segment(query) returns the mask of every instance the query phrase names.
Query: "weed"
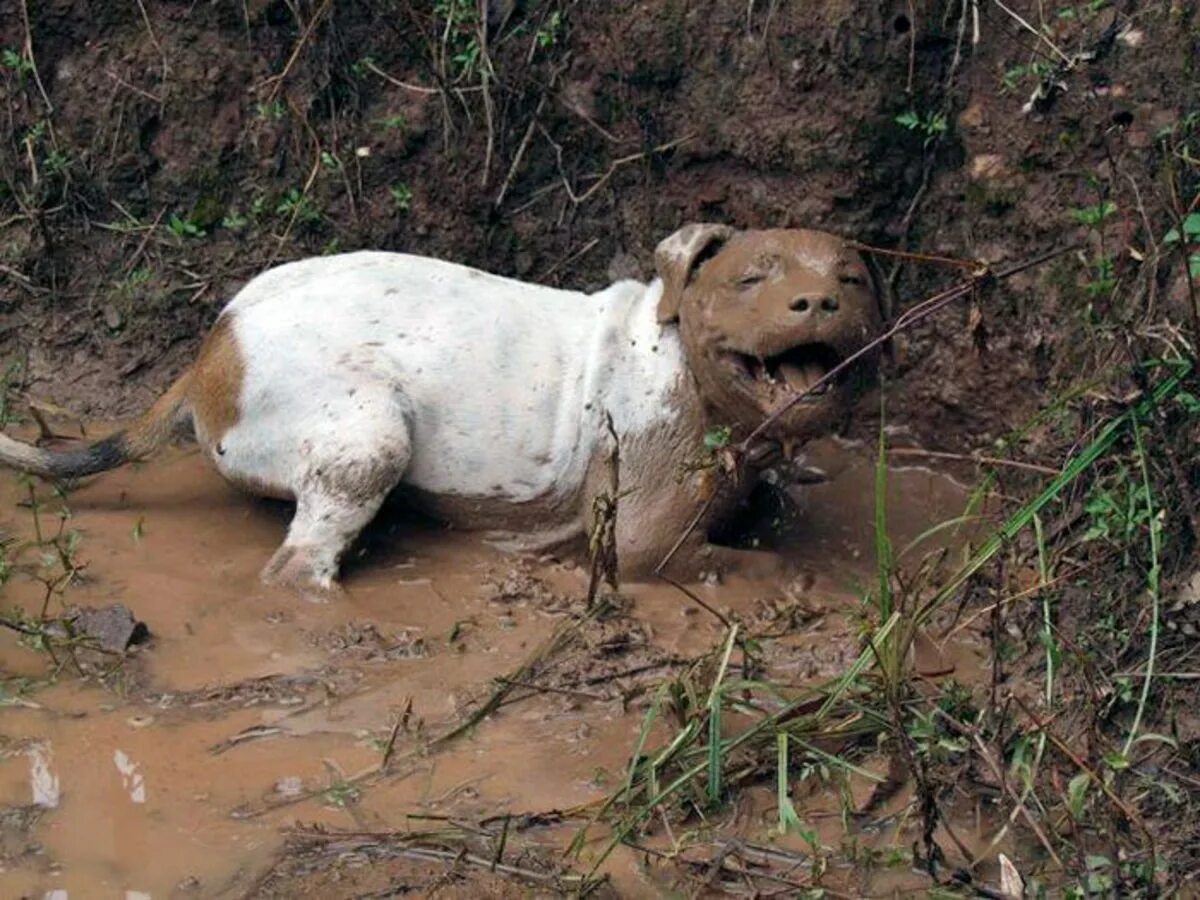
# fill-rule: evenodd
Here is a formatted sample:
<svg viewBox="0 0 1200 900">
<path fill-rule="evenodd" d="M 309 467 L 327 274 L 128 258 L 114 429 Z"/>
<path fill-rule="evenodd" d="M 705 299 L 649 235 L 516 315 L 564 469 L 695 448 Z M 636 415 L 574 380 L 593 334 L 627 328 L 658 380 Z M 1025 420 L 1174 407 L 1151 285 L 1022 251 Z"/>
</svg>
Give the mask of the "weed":
<svg viewBox="0 0 1200 900">
<path fill-rule="evenodd" d="M 1106 200 L 1096 205 L 1069 210 L 1070 217 L 1078 223 L 1090 227 L 1097 227 L 1117 212 L 1117 205 L 1112 200 Z"/>
<path fill-rule="evenodd" d="M 312 224 L 320 221 L 322 215 L 320 209 L 312 199 L 298 188 L 292 188 L 280 199 L 275 208 L 275 213 L 302 224 Z"/>
<path fill-rule="evenodd" d="M 268 121 L 280 121 L 287 115 L 287 106 L 283 101 L 277 100 L 266 102 L 261 102 L 256 105 L 255 111 L 258 118 Z"/>
<path fill-rule="evenodd" d="M 195 239 L 206 237 L 207 232 L 202 226 L 190 218 L 185 218 L 173 213 L 167 223 L 168 230 L 176 237 L 180 239 L 190 238 Z"/>
<path fill-rule="evenodd" d="M 729 446 L 732 437 L 732 430 L 730 426 L 719 426 L 707 432 L 704 436 L 703 442 L 706 449 L 712 451 L 722 449 Z"/>
<path fill-rule="evenodd" d="M 1179 228 L 1171 228 L 1162 239 L 1165 244 L 1180 244 L 1188 254 L 1188 266 L 1190 278 L 1200 279 L 1200 212 L 1192 212 L 1182 220 L 1182 236 Z"/>
<path fill-rule="evenodd" d="M 398 130 L 402 131 L 406 129 L 408 124 L 405 116 L 401 114 L 393 114 L 377 120 L 378 124 L 387 130 Z"/>
<path fill-rule="evenodd" d="M 413 192 L 407 183 L 400 182 L 389 186 L 389 192 L 397 208 L 401 211 L 406 212 L 410 210 L 413 197 Z"/>
<path fill-rule="evenodd" d="M 910 131 L 920 135 L 925 139 L 923 143 L 926 148 L 941 134 L 948 130 L 948 122 L 946 116 L 939 112 L 930 112 L 923 115 L 911 109 L 895 117 L 895 122 Z"/>
<path fill-rule="evenodd" d="M 34 69 L 33 62 L 17 51 L 8 47 L 0 49 L 0 66 L 15 73 L 20 80 L 33 73 Z"/>
<path fill-rule="evenodd" d="M 1036 61 L 1029 64 L 1022 64 L 1011 67 L 1004 72 L 1001 79 L 1004 91 L 1009 92 L 1016 90 L 1026 79 L 1033 79 L 1039 83 L 1051 76 L 1054 72 L 1053 66 L 1043 61 Z"/>
<path fill-rule="evenodd" d="M 243 230 L 249 225 L 250 221 L 249 217 L 243 214 L 235 208 L 226 213 L 221 222 L 221 226 L 228 230 L 236 232 Z"/>
<path fill-rule="evenodd" d="M 452 80 L 470 79 L 478 74 L 482 60 L 482 48 L 480 42 L 479 4 L 472 0 L 434 0 L 434 13 L 442 22 L 442 40 L 443 52 L 453 64 Z"/>
<path fill-rule="evenodd" d="M 535 42 L 540 49 L 547 49 L 555 45 L 559 39 L 562 27 L 562 16 L 560 10 L 554 10 L 544 21 L 535 34 Z"/>
<path fill-rule="evenodd" d="M 331 805 L 342 808 L 348 807 L 356 803 L 361 796 L 361 790 L 353 784 L 345 782 L 338 782 L 326 789 L 323 795 L 324 800 Z"/>
</svg>

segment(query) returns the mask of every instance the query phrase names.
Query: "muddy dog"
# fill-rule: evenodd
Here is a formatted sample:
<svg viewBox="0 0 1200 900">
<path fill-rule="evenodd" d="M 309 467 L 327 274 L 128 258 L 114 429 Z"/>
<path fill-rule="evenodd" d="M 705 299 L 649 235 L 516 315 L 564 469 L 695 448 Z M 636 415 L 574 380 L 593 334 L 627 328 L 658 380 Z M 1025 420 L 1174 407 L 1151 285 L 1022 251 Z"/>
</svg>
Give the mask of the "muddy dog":
<svg viewBox="0 0 1200 900">
<path fill-rule="evenodd" d="M 626 280 L 590 295 L 513 281 L 435 259 L 381 252 L 360 252 L 288 263 L 253 278 L 224 309 L 191 366 L 133 426 L 82 449 L 39 449 L 0 435 L 0 463 L 49 478 L 77 478 L 146 456 L 190 423 L 200 445 L 224 478 L 255 494 L 296 501 L 285 541 L 263 570 L 263 580 L 304 589 L 332 589 L 342 554 L 393 491 L 457 527 L 498 531 L 512 549 L 549 550 L 583 538 L 591 524 L 594 497 L 609 486 L 610 420 L 619 446 L 621 496 L 615 538 L 623 575 L 643 574 L 660 560 L 708 501 L 708 511 L 675 556 L 682 567 L 731 553 L 706 540 L 754 481 L 753 467 L 711 503 L 716 478 L 695 466 L 710 430 L 728 425 L 735 437 L 749 431 L 879 332 L 880 308 L 870 272 L 859 254 L 838 236 L 807 230 L 736 231 L 724 225 L 691 224 L 659 243 L 655 256 L 658 277 L 649 284 Z M 789 447 L 828 431 L 846 408 L 848 384 L 839 378 L 795 405 L 771 426 L 767 437 Z"/>
</svg>

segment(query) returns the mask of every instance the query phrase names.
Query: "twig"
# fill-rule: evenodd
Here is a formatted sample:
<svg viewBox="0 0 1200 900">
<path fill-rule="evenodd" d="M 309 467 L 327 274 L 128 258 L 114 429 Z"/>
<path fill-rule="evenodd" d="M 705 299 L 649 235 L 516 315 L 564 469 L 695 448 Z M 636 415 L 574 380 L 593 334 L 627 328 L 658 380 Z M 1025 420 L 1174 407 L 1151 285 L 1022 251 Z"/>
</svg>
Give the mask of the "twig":
<svg viewBox="0 0 1200 900">
<path fill-rule="evenodd" d="M 988 456 L 926 450 L 921 448 L 897 448 L 889 447 L 887 451 L 889 456 L 927 457 L 936 459 L 953 460 L 973 463 L 977 465 L 1008 467 L 1050 475 L 1059 475 L 1061 470 L 1036 464 Z"/>
<path fill-rule="evenodd" d="M 590 240 L 581 248 L 568 256 L 561 259 L 555 263 L 547 270 L 535 278 L 535 282 L 543 282 L 556 271 L 563 266 L 568 265 L 583 256 L 599 244 L 601 238 L 597 237 Z"/>
<path fill-rule="evenodd" d="M 160 210 L 151 224 L 146 230 L 140 242 L 124 268 L 122 276 L 127 277 L 132 271 L 152 236 L 155 234 L 156 229 L 165 213 L 167 208 L 164 206 Z"/>
<path fill-rule="evenodd" d="M 1039 30 L 1035 28 L 1026 20 L 999 0 L 993 0 L 993 3 L 1006 13 L 1047 46 L 1062 60 L 1067 69 L 1073 68 L 1075 64 L 1075 59 L 1068 56 L 1051 41 Z"/>
<path fill-rule="evenodd" d="M 403 81 L 392 76 L 379 68 L 373 61 L 367 59 L 362 61 L 363 67 L 392 84 L 408 91 L 425 95 L 439 95 L 445 93 L 439 88 L 432 88 Z"/>
<path fill-rule="evenodd" d="M 283 80 L 287 77 L 318 24 L 332 4 L 332 0 L 325 0 L 313 15 L 293 50 L 283 69 L 277 74 L 269 77 L 253 86 L 252 90 L 257 90 L 271 84 L 271 89 L 266 98 L 268 102 L 273 101 L 281 88 Z"/>
<path fill-rule="evenodd" d="M 574 205 L 582 204 L 603 187 L 620 168 L 628 164 L 656 154 L 662 153 L 679 146 L 693 139 L 692 134 L 655 146 L 649 150 L 627 155 L 612 161 L 604 173 L 585 177 L 599 179 L 581 194 L 576 194 L 563 170 L 563 147 L 553 139 L 539 122 L 537 127 L 555 150 L 562 185 Z"/>
<path fill-rule="evenodd" d="M 106 70 L 105 74 L 120 85 L 149 100 L 161 106 L 163 102 L 162 98 L 155 95 L 124 80 L 114 72 Z"/>
<path fill-rule="evenodd" d="M 169 64 L 167 55 L 157 38 L 146 9 L 143 0 L 136 0 L 142 19 L 150 38 L 151 42 L 157 50 L 160 56 L 162 70 L 161 83 L 165 84 L 169 70 Z M 147 94 L 161 106 L 163 102 Z"/>
<path fill-rule="evenodd" d="M 926 263 L 964 269 L 969 272 L 978 271 L 984 264 L 977 260 L 972 260 L 906 251 L 890 248 L 879 247 L 852 240 L 846 240 L 846 244 L 859 250 L 873 254 L 891 256 Z"/>
<path fill-rule="evenodd" d="M 523 687 L 538 693 L 553 693 L 568 696 L 581 697 L 585 699 L 601 701 L 610 701 L 614 698 L 605 695 L 589 692 L 565 688 L 561 688 L 540 684 L 526 680 L 503 677 L 496 677 L 495 681 L 500 684 L 516 687 Z"/>
<path fill-rule="evenodd" d="M 24 49 L 33 74 L 34 79 L 47 110 L 48 116 L 54 114 L 54 107 L 49 98 L 47 92 L 41 79 L 33 48 L 32 35 L 32 30 L 29 17 L 27 0 L 22 0 L 21 6 L 22 20 L 25 31 Z M 53 139 L 53 127 L 48 124 Z"/>
</svg>

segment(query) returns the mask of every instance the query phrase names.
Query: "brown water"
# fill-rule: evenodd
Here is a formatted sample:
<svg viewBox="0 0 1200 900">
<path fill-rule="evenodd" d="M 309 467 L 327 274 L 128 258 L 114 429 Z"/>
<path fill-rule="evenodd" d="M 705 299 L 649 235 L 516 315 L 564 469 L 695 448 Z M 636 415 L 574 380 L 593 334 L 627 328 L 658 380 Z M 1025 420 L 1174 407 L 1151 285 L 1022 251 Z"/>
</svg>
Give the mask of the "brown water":
<svg viewBox="0 0 1200 900">
<path fill-rule="evenodd" d="M 39 806 L 40 817 L 29 831 L 6 835 L 0 850 L 0 896 L 165 898 L 185 889 L 200 897 L 248 894 L 281 849 L 281 829 L 300 822 L 368 832 L 414 828 L 414 815 L 452 815 L 462 820 L 514 812 L 562 810 L 603 797 L 624 770 L 640 729 L 646 697 L 636 695 L 628 707 L 611 697 L 634 681 L 583 676 L 652 664 L 665 676 L 671 658 L 703 652 L 722 639 L 720 623 L 665 585 L 629 586 L 628 632 L 645 644 L 622 656 L 601 645 L 573 649 L 564 664 L 574 693 L 542 693 L 500 710 L 469 735 L 434 753 L 407 757 L 427 736 L 444 732 L 554 631 L 566 606 L 585 592 L 585 574 L 571 563 L 515 561 L 469 535 L 395 517 L 375 528 L 347 575 L 345 598 L 323 605 L 260 586 L 256 574 L 284 534 L 287 508 L 250 499 L 225 486 L 195 451 L 175 450 L 148 464 L 96 477 L 68 498 L 86 580 L 67 588 L 66 601 L 84 606 L 123 602 L 148 624 L 154 637 L 109 689 L 81 682 L 70 669 L 0 713 L 0 807 Z M 833 483 L 810 490 L 787 549 L 804 567 L 805 628 L 777 644 L 775 675 L 797 683 L 838 673 L 858 652 L 848 619 L 858 602 L 853 586 L 870 578 L 873 474 L 864 457 L 829 445 L 825 462 L 841 470 Z M 920 468 L 892 472 L 890 491 L 897 545 L 962 509 L 964 492 L 950 480 Z M 714 606 L 761 618 L 781 602 L 777 586 L 735 580 L 695 590 Z M 33 529 L 25 489 L 7 475 L 0 486 L 0 521 L 8 533 L 28 537 Z M 607 867 L 622 895 L 651 897 L 658 892 L 634 853 L 617 853 Z M 350 790 L 338 784 L 376 765 L 393 725 L 411 704 L 408 728 L 399 730 L 393 753 L 406 758 L 389 776 Z M 0 667 L 6 675 L 44 676 L 47 660 L 1 630 Z M 37 612 L 45 594 L 40 584 L 18 571 L 4 589 L 4 600 Z M 837 846 L 836 797 L 812 797 L 802 811 L 817 821 L 822 838 Z M 951 649 L 961 677 L 983 665 L 979 655 L 968 643 Z M 53 531 L 57 501 L 43 488 L 42 528 Z M 751 837 L 771 817 L 759 809 L 736 826 Z M 573 829 L 562 825 L 539 838 L 550 846 L 564 847 Z"/>
</svg>

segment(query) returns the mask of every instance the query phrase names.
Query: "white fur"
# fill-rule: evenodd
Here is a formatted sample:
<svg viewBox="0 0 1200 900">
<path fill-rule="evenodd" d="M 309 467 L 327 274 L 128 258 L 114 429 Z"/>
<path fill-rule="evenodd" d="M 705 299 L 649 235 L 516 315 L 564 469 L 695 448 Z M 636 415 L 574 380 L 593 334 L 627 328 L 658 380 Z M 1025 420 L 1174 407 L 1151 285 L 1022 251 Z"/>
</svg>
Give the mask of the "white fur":
<svg viewBox="0 0 1200 900">
<path fill-rule="evenodd" d="M 678 415 L 668 400 L 684 371 L 683 351 L 674 330 L 660 328 L 654 316 L 662 285 L 622 281 L 592 296 L 518 282 L 446 262 L 403 254 L 360 252 L 289 263 L 253 279 L 226 308 L 246 368 L 237 424 L 211 450 L 216 466 L 229 477 L 257 482 L 283 495 L 296 497 L 314 465 L 365 464 L 399 444 L 409 457 L 402 481 L 431 493 L 522 502 L 576 491 L 597 448 L 608 445 L 603 417 L 607 410 L 622 439 Z"/>
</svg>

